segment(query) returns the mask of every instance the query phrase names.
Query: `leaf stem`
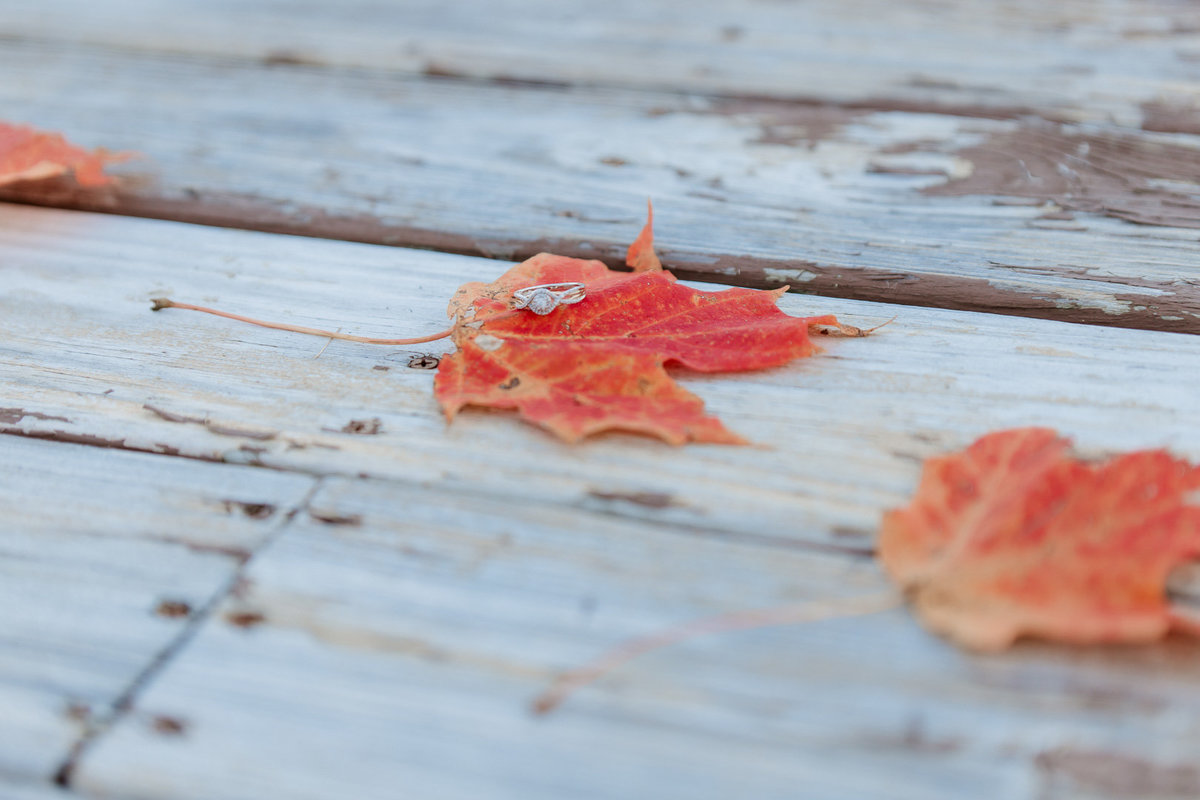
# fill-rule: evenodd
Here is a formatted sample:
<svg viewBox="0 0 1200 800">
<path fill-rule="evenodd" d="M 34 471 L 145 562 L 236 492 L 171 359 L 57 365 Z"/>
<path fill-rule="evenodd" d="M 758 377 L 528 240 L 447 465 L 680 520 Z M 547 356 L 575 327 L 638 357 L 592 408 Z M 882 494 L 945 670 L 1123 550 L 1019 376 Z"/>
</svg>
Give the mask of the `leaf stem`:
<svg viewBox="0 0 1200 800">
<path fill-rule="evenodd" d="M 569 695 L 642 654 L 700 636 L 737 630 L 817 621 L 876 613 L 899 606 L 903 601 L 903 596 L 893 590 L 885 593 L 868 595 L 839 600 L 830 600 L 768 608 L 734 612 L 701 618 L 645 636 L 629 640 L 611 649 L 590 663 L 561 674 L 553 684 L 533 701 L 532 708 L 536 714 L 545 714 L 560 705 Z"/>
<path fill-rule="evenodd" d="M 420 337 L 388 339 L 364 337 L 289 324 L 264 321 L 211 308 L 184 303 L 179 303 L 166 298 L 152 298 L 152 311 L 157 311 L 167 308 L 176 308 L 197 311 L 263 327 L 362 343 L 385 345 L 404 345 L 424 343 L 446 338 L 454 331 L 453 327 L 436 333 Z"/>
<path fill-rule="evenodd" d="M 895 316 L 880 324 L 868 329 L 863 329 L 839 322 L 834 315 L 826 315 L 819 317 L 807 318 L 810 329 L 816 329 L 819 333 L 826 335 L 858 338 L 865 337 L 894 321 L 898 318 Z"/>
</svg>

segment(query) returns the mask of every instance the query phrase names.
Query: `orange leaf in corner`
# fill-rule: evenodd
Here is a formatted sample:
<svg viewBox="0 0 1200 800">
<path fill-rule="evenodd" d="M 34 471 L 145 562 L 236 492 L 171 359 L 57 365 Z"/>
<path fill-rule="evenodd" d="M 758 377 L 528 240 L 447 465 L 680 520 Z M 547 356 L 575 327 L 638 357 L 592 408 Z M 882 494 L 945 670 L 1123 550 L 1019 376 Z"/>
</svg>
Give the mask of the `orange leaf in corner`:
<svg viewBox="0 0 1200 800">
<path fill-rule="evenodd" d="M 1200 555 L 1200 468 L 1160 450 L 1132 452 L 1095 465 L 1068 456 L 1069 442 L 1048 429 L 1024 428 L 984 435 L 964 452 L 927 460 L 913 503 L 885 515 L 878 552 L 888 573 L 908 591 L 918 613 L 931 628 L 971 648 L 998 651 L 1023 635 L 1071 643 L 1146 642 L 1163 637 L 1170 629 L 1194 630 L 1186 621 L 1173 617 L 1165 597 L 1165 582 L 1170 569 Z"/>
<path fill-rule="evenodd" d="M 114 180 L 103 173 L 104 164 L 124 160 L 127 155 L 109 153 L 101 149 L 89 151 L 71 144 L 60 134 L 38 131 L 28 126 L 0 122 L 0 186 L 21 181 L 38 180 L 57 176 L 73 171 L 79 186 L 93 187 L 106 185 Z"/>
<path fill-rule="evenodd" d="M 662 269 L 631 273 L 610 271 L 603 263 L 541 253 L 516 266 L 491 284 L 469 283 L 460 288 L 450 303 L 449 314 L 458 320 L 451 335 L 459 350 L 443 359 L 435 381 L 435 394 L 449 419 L 469 405 L 517 409 L 527 419 L 571 442 L 608 429 L 651 434 L 676 445 L 689 441 L 731 443 L 744 441 L 706 413 L 701 400 L 675 383 L 663 366 L 674 363 L 701 372 L 739 371 L 773 366 L 813 354 L 817 349 L 809 339 L 809 326 L 839 326 L 835 317 L 796 318 L 782 313 L 775 304 L 781 291 L 737 289 L 709 292 L 684 287 Z M 578 281 L 586 286 L 586 297 L 576 304 L 560 306 L 544 316 L 528 312 L 505 313 L 514 291 L 524 287 Z M 649 223 L 639 239 L 648 250 L 652 236 Z"/>
</svg>

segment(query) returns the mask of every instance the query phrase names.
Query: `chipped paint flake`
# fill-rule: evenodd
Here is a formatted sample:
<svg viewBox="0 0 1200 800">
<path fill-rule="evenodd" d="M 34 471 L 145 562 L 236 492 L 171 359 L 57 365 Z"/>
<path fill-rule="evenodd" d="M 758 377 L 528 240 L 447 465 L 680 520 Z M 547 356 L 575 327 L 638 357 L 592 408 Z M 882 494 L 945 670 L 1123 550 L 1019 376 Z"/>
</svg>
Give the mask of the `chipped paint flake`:
<svg viewBox="0 0 1200 800">
<path fill-rule="evenodd" d="M 783 269 L 763 268 L 764 278 L 769 281 L 782 284 L 787 283 L 802 283 L 811 281 L 818 277 L 816 273 L 808 270 L 800 269 Z"/>
<path fill-rule="evenodd" d="M 973 162 L 965 158 L 957 156 L 952 156 L 947 160 L 948 170 L 948 176 L 950 180 L 961 180 L 970 176 L 974 172 L 975 166 Z"/>
<path fill-rule="evenodd" d="M 506 341 L 490 334 L 481 334 L 474 339 L 474 343 L 484 350 L 490 352 L 497 351 Z"/>
</svg>

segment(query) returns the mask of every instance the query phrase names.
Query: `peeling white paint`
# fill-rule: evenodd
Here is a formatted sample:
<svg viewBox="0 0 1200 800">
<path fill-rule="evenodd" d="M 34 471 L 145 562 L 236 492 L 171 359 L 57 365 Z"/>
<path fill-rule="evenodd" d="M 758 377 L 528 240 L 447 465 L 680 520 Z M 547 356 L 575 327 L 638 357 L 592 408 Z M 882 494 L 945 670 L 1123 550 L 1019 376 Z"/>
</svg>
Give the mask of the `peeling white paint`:
<svg viewBox="0 0 1200 800">
<path fill-rule="evenodd" d="M 811 281 L 819 276 L 815 273 L 808 270 L 798 269 L 792 270 L 784 269 L 764 268 L 764 273 L 767 280 L 772 282 L 783 283 L 802 283 Z"/>
<path fill-rule="evenodd" d="M 481 334 L 473 340 L 482 349 L 489 352 L 497 351 L 506 341 L 490 334 Z"/>
<path fill-rule="evenodd" d="M 951 180 L 959 180 L 969 177 L 974 171 L 974 163 L 958 156 L 954 156 L 947 159 L 946 163 L 949 167 L 948 173 Z"/>
<path fill-rule="evenodd" d="M 1122 315 L 1133 310 L 1130 301 L 1120 300 L 1098 293 L 1069 290 L 1064 286 L 1059 293 L 1069 295 L 1065 297 L 1060 296 L 1053 298 L 1054 306 L 1059 309 L 1095 308 L 1111 315 Z"/>
</svg>

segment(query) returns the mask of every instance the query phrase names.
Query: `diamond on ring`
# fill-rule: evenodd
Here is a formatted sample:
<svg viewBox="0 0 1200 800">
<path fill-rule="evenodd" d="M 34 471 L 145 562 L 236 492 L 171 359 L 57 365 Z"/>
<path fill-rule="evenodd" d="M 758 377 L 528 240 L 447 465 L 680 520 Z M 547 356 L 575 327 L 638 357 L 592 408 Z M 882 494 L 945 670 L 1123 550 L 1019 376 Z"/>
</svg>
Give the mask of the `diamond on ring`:
<svg viewBox="0 0 1200 800">
<path fill-rule="evenodd" d="M 579 282 L 565 282 L 563 283 L 547 284 L 525 287 L 514 291 L 510 305 L 513 309 L 527 309 L 539 315 L 547 315 L 559 306 L 577 303 L 584 299 L 586 291 L 584 284 Z"/>
</svg>

